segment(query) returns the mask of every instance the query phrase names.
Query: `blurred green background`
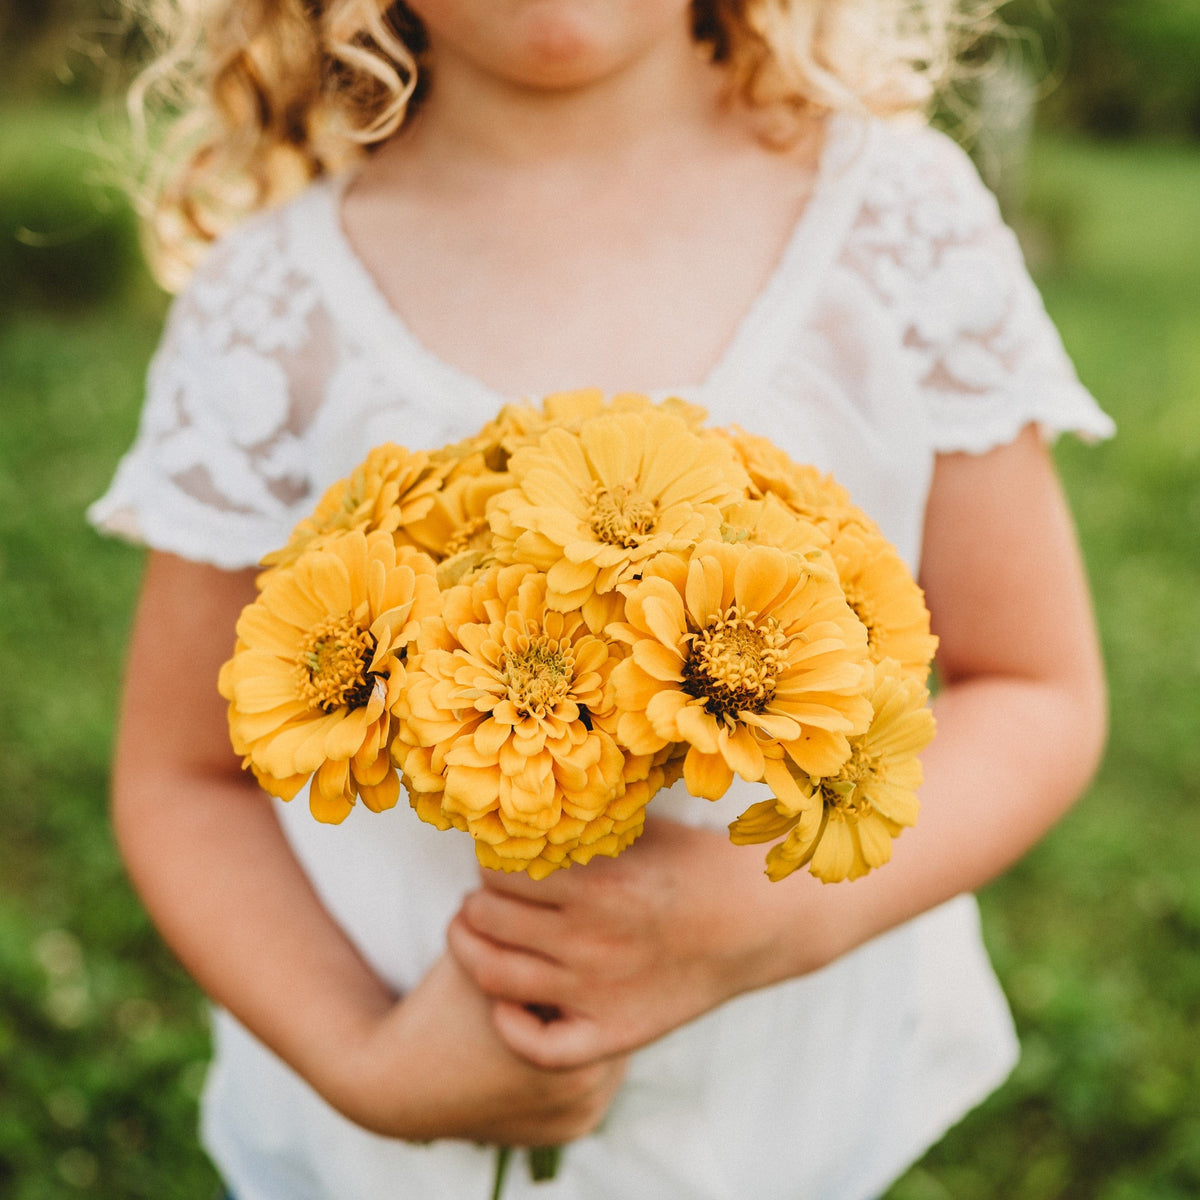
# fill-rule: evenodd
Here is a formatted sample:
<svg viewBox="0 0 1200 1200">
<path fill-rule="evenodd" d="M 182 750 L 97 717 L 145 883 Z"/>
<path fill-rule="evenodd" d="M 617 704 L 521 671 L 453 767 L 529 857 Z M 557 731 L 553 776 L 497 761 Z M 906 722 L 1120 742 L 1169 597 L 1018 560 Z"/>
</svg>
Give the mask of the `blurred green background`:
<svg viewBox="0 0 1200 1200">
<path fill-rule="evenodd" d="M 1030 136 L 1019 71 L 979 72 L 978 91 L 994 109 L 978 139 L 980 155 L 1023 236 L 1045 298 L 1084 380 L 1122 427 L 1118 439 L 1097 448 L 1064 441 L 1057 452 L 1092 572 L 1112 683 L 1113 731 L 1107 763 L 1089 795 L 1045 843 L 983 896 L 987 938 L 1022 1032 L 1023 1058 L 1011 1081 L 892 1189 L 887 1200 L 1188 1200 L 1200 1196 L 1200 406 L 1200 3 L 1195 0 L 1022 0 L 1003 9 L 1025 32 L 985 57 L 1030 72 L 1039 101 Z M 139 551 L 99 539 L 82 520 L 133 435 L 144 374 L 166 303 L 141 266 L 134 219 L 102 162 L 103 116 L 140 41 L 101 0 L 0 0 L 0 507 L 0 1195 L 9 1200 L 58 1200 L 78 1194 L 120 1200 L 208 1200 L 215 1182 L 193 1133 L 207 1047 L 201 999 L 159 943 L 124 880 L 105 821 L 106 774 L 121 660 L 141 563 Z"/>
</svg>

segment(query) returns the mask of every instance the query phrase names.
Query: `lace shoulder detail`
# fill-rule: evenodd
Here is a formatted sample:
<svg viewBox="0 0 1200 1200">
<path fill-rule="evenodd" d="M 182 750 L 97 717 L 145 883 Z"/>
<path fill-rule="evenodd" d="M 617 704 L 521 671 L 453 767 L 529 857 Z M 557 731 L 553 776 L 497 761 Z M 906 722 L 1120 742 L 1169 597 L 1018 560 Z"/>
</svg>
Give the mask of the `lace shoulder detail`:
<svg viewBox="0 0 1200 1200">
<path fill-rule="evenodd" d="M 865 281 L 890 314 L 928 410 L 935 450 L 980 452 L 1013 439 L 1024 425 L 1034 420 L 1050 435 L 1070 430 L 1095 439 L 1111 435 L 1113 424 L 1081 385 L 1026 268 L 1016 237 L 1003 221 L 996 202 L 965 153 L 945 135 L 925 127 L 888 126 L 877 140 L 876 156 L 864 188 L 863 205 L 843 251 L 843 265 Z"/>
<path fill-rule="evenodd" d="M 89 519 L 102 531 L 228 569 L 254 565 L 266 551 L 284 542 L 293 524 L 304 512 L 312 492 L 301 438 L 319 400 L 310 381 L 319 377 L 323 324 L 318 289 L 288 253 L 286 222 L 278 212 L 252 218 L 214 248 L 173 303 L 160 345 L 149 368 L 147 394 L 136 441 L 122 460 L 109 491 L 89 509 Z"/>
</svg>

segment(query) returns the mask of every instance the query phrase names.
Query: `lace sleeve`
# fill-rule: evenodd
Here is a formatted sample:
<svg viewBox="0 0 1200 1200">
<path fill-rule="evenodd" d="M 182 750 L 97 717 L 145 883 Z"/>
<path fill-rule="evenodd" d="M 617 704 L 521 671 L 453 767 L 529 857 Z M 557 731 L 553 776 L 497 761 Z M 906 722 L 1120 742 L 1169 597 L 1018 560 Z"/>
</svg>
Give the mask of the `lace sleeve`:
<svg viewBox="0 0 1200 1200">
<path fill-rule="evenodd" d="M 865 278 L 899 322 L 904 349 L 928 409 L 935 451 L 977 453 L 1012 440 L 1024 425 L 1036 421 L 1048 437 L 1070 430 L 1090 439 L 1110 436 L 1114 426 L 1080 383 L 1025 266 L 1019 245 L 966 154 L 945 135 L 924 128 L 905 131 L 890 141 L 868 187 L 864 206 L 848 248 L 854 269 Z"/>
<path fill-rule="evenodd" d="M 150 365 L 146 399 L 136 440 L 121 462 L 108 492 L 89 509 L 89 520 L 103 532 L 228 569 L 252 566 L 269 550 L 283 543 L 305 509 L 313 489 L 306 472 L 302 433 L 313 404 L 303 391 L 314 351 L 311 319 L 316 300 L 311 283 L 295 273 L 281 251 L 279 225 L 259 218 L 213 250 L 171 308 L 161 343 Z"/>
</svg>

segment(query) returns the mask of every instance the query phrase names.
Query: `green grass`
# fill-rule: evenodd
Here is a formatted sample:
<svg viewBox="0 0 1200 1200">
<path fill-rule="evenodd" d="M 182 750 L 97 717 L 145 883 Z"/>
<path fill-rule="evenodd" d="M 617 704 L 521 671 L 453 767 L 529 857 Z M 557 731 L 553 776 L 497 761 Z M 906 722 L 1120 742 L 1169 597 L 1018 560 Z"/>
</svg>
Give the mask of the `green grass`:
<svg viewBox="0 0 1200 1200">
<path fill-rule="evenodd" d="M 1033 854 L 983 896 L 987 936 L 1022 1032 L 1024 1057 L 1011 1081 L 890 1191 L 889 1200 L 1180 1200 L 1200 1195 L 1200 804 L 1200 621 L 1200 231 L 1193 217 L 1200 188 L 1200 150 L 1145 147 L 1101 148 L 1047 140 L 1036 147 L 1031 202 L 1046 300 L 1087 383 L 1121 425 L 1120 437 L 1098 448 L 1063 442 L 1058 454 L 1091 567 L 1114 693 L 1110 757 L 1089 796 Z M 36 217 L 64 213 L 39 229 L 81 263 L 108 262 L 112 271 L 79 270 L 68 293 L 50 265 L 15 305 L 12 280 L 0 285 L 0 618 L 0 764 L 0 1194 L 8 1200 L 59 1200 L 76 1194 L 124 1200 L 207 1200 L 216 1180 L 195 1142 L 195 1100 L 207 1047 L 200 997 L 161 947 L 124 880 L 105 820 L 105 780 L 120 666 L 141 560 L 138 550 L 98 538 L 82 519 L 131 437 L 163 303 L 136 268 L 110 261 L 114 244 L 128 257 L 121 210 L 90 226 L 71 215 L 86 211 L 85 162 L 77 135 L 61 142 L 72 116 L 51 111 L 31 120 L 0 113 L 0 241 Z M 36 254 L 21 270 L 40 271 Z"/>
<path fill-rule="evenodd" d="M 1057 455 L 1074 506 L 1094 586 L 1112 688 L 1112 734 L 1107 762 L 1090 793 L 1049 838 L 983 897 L 988 940 L 1022 1032 L 1023 1058 L 1009 1084 L 890 1191 L 889 1200 L 1179 1200 L 1200 1195 L 1200 833 L 1200 606 L 1200 228 L 1195 220 L 1195 197 L 1200 195 L 1200 150 L 1163 147 L 1103 147 L 1046 140 L 1037 147 L 1031 171 L 1033 219 L 1057 233 L 1055 253 L 1039 272 L 1045 298 L 1084 381 L 1119 423 L 1119 437 L 1097 448 L 1064 440 Z"/>
<path fill-rule="evenodd" d="M 5 669 L 0 704 L 0 1074 L 0 1194 L 8 1200 L 59 1200 L 70 1195 L 191 1200 L 212 1195 L 215 1175 L 195 1145 L 196 1098 L 208 1048 L 201 1004 L 192 985 L 166 954 L 123 879 L 106 822 L 106 777 L 121 662 L 141 561 L 137 550 L 100 539 L 83 522 L 83 510 L 105 487 L 116 460 L 133 435 L 146 363 L 162 320 L 162 300 L 132 263 L 110 262 L 107 273 L 86 266 L 64 286 L 61 260 L 91 265 L 112 257 L 114 229 L 128 228 L 128 214 L 111 206 L 99 221 L 77 221 L 98 194 L 88 179 L 91 159 L 61 113 L 41 113 L 31 125 L 0 114 L 0 213 L 9 220 L 0 230 L 10 249 L 14 231 L 33 229 L 51 236 L 44 275 L 20 282 L 3 278 L 0 317 L 0 657 Z M 20 265 L 25 272 L 42 270 L 32 251 Z M 133 245 L 119 242 L 128 261 Z"/>
</svg>

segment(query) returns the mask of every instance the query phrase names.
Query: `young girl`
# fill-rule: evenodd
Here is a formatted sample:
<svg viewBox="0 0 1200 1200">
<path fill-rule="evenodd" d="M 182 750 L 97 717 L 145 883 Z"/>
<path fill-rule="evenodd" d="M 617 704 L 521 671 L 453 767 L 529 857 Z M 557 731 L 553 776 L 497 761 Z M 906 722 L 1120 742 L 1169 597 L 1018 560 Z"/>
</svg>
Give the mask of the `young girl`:
<svg viewBox="0 0 1200 1200">
<path fill-rule="evenodd" d="M 161 192 L 159 248 L 175 254 L 214 239 L 172 310 L 138 438 L 93 519 L 152 548 L 133 639 L 115 770 L 115 826 L 134 881 L 167 940 L 215 1003 L 215 1057 L 203 1104 L 204 1140 L 237 1200 L 483 1200 L 491 1185 L 495 1146 L 570 1143 L 556 1182 L 534 1185 L 514 1170 L 509 1197 L 851 1200 L 874 1196 L 1009 1072 L 1016 1052 L 1009 1017 L 982 947 L 972 892 L 1038 839 L 1087 784 L 1103 744 L 1104 690 L 1083 570 L 1044 440 L 1063 429 L 1102 437 L 1110 425 L 1075 379 L 993 202 L 961 151 L 919 120 L 960 23 L 950 0 L 385 0 L 222 0 L 184 23 L 202 39 L 176 51 L 206 86 L 206 107 L 185 113 L 189 155 Z M 360 809 L 333 829 L 258 792 L 231 752 L 215 680 L 261 556 L 378 442 L 433 448 L 471 433 L 507 401 L 585 385 L 683 397 L 836 475 L 918 569 L 939 638 L 938 736 L 926 754 L 921 818 L 886 867 L 855 883 L 825 888 L 807 875 L 769 884 L 756 851 L 730 845 L 723 826 L 762 793 L 741 783 L 713 806 L 673 791 L 654 800 L 646 834 L 623 856 L 534 881 L 477 871 L 469 838 Z"/>
</svg>

